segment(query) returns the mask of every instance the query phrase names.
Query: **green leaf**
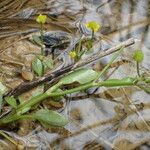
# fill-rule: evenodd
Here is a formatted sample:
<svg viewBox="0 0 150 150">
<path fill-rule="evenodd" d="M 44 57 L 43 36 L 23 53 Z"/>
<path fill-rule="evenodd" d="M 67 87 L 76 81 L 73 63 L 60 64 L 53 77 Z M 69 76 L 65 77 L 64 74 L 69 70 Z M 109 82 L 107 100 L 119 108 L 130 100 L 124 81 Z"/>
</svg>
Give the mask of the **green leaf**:
<svg viewBox="0 0 150 150">
<path fill-rule="evenodd" d="M 34 118 L 43 123 L 53 126 L 64 126 L 68 123 L 68 119 L 63 116 L 55 111 L 50 110 L 46 109 L 42 109 L 38 111 L 37 110 L 36 114 L 33 115 Z"/>
<path fill-rule="evenodd" d="M 42 41 L 40 37 L 41 36 L 35 35 L 32 36 L 32 41 L 36 44 L 42 47 L 43 45 Z"/>
<path fill-rule="evenodd" d="M 51 56 L 47 56 L 49 57 L 45 57 L 43 61 L 44 69 L 52 69 L 54 64 L 53 65 L 53 60 Z"/>
<path fill-rule="evenodd" d="M 95 78 L 96 80 L 96 78 L 98 74 L 97 72 L 91 69 L 87 69 L 85 68 L 83 69 L 79 69 L 75 71 L 72 72 L 61 79 L 60 81 L 63 85 L 67 84 L 71 84 L 72 83 L 77 82 L 81 84 L 83 84 L 93 81 Z"/>
<path fill-rule="evenodd" d="M 44 67 L 41 60 L 37 58 L 35 58 L 32 63 L 32 68 L 34 71 L 38 76 L 42 76 L 44 72 Z"/>
<path fill-rule="evenodd" d="M 142 51 L 140 50 L 136 50 L 133 57 L 135 61 L 139 63 L 143 61 L 144 57 L 144 55 Z"/>
<path fill-rule="evenodd" d="M 6 97 L 5 100 L 9 105 L 16 109 L 17 108 L 17 104 L 16 99 L 12 96 L 10 97 Z"/>
</svg>

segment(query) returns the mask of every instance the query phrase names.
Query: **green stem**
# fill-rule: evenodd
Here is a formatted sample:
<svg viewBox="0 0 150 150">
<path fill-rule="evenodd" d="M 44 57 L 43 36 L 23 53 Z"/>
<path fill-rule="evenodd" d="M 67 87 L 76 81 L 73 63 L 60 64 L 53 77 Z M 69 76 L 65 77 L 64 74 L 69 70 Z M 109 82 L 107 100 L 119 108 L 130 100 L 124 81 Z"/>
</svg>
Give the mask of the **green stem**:
<svg viewBox="0 0 150 150">
<path fill-rule="evenodd" d="M 40 32 L 42 44 L 44 45 L 44 40 L 43 42 L 44 37 L 43 28 L 43 24 L 41 22 L 40 27 Z M 44 46 L 41 46 L 41 54 L 44 55 Z"/>
<path fill-rule="evenodd" d="M 32 98 L 28 101 L 24 103 L 19 106 L 18 107 L 16 111 L 16 113 L 21 114 L 25 113 L 25 111 L 22 112 L 22 110 L 25 110 L 25 108 L 29 108 L 29 109 L 36 104 L 49 97 L 49 96 L 45 91 L 45 93 L 38 95 Z M 28 109 L 27 111 L 29 111 Z"/>
<path fill-rule="evenodd" d="M 126 80 L 122 81 L 123 80 L 119 80 L 115 79 L 117 80 L 109 80 L 111 81 L 107 80 L 99 83 L 93 83 L 95 82 L 91 83 L 88 83 L 84 85 L 82 85 L 79 87 L 78 87 L 68 90 L 60 92 L 55 93 L 57 92 L 51 93 L 50 92 L 49 97 L 61 96 L 65 96 L 64 95 L 73 93 L 88 89 L 88 88 L 97 87 L 102 87 L 102 86 L 106 87 L 110 87 L 123 86 L 127 86 L 134 85 L 134 79 L 130 80 Z"/>
<path fill-rule="evenodd" d="M 51 97 L 64 96 L 64 95 L 73 93 L 88 89 L 94 87 L 103 87 L 101 86 L 108 87 L 125 86 L 136 86 L 136 83 L 142 78 L 125 78 L 123 79 L 111 79 L 97 83 L 93 82 L 85 84 L 75 88 L 68 90 L 60 92 L 54 92 L 51 89 L 51 92 L 45 92 L 45 93 L 32 98 L 32 99 L 26 102 L 19 106 L 17 110 L 13 113 L 9 115 L 4 118 L 0 119 L 0 124 L 3 124 L 11 122 L 15 120 L 22 118 L 19 116 L 31 109 L 27 109 L 28 110 L 25 112 L 25 111 L 22 113 L 18 113 L 21 112 L 23 109 L 24 111 L 27 108 L 31 108 L 31 107 L 49 97 Z M 57 88 L 53 88 L 54 90 L 55 91 L 59 87 L 59 83 L 57 86 Z M 150 80 L 147 80 L 147 83 L 150 83 Z M 26 117 L 22 117 L 24 118 Z"/>
<path fill-rule="evenodd" d="M 110 66 L 114 61 L 122 52 L 124 48 L 123 46 L 111 59 L 110 61 L 98 75 L 96 79 L 95 78 L 95 82 L 104 75 L 104 73 L 108 70 Z"/>
<path fill-rule="evenodd" d="M 95 39 L 94 38 L 94 30 L 92 30 L 92 35 L 91 40 Z"/>
<path fill-rule="evenodd" d="M 31 115 L 18 115 L 17 113 L 12 115 L 11 115 L 4 118 L 5 119 L 0 120 L 0 124 L 6 124 L 13 121 L 21 119 L 36 119 Z"/>
<path fill-rule="evenodd" d="M 139 64 L 140 63 L 136 62 L 137 73 L 140 78 L 140 73 Z"/>
</svg>

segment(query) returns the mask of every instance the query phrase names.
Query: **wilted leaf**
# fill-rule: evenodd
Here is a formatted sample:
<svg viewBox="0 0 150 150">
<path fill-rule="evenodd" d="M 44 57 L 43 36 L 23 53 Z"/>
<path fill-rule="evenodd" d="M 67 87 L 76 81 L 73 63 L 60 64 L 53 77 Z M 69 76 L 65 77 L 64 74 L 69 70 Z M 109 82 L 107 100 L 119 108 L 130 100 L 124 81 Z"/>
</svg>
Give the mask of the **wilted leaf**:
<svg viewBox="0 0 150 150">
<path fill-rule="evenodd" d="M 16 99 L 12 96 L 10 97 L 6 97 L 5 100 L 9 105 L 16 109 L 17 108 L 17 104 Z"/>
<path fill-rule="evenodd" d="M 61 101 L 55 101 L 52 100 L 48 101 L 44 101 L 46 102 L 42 105 L 48 108 L 54 108 L 59 109 L 64 107 L 64 103 Z"/>
<path fill-rule="evenodd" d="M 59 81 L 63 84 L 70 84 L 76 82 L 81 83 L 79 84 L 84 84 L 92 81 L 97 77 L 98 73 L 95 71 L 91 69 L 81 69 L 74 71 L 71 73 L 67 75 Z"/>
<path fill-rule="evenodd" d="M 22 70 L 21 74 L 23 78 L 24 79 L 28 81 L 32 81 L 34 77 L 33 73 L 29 71 L 25 70 Z"/>
<path fill-rule="evenodd" d="M 38 76 L 42 76 L 44 72 L 44 67 L 40 59 L 37 58 L 33 60 L 32 64 L 32 68 L 34 71 Z"/>
<path fill-rule="evenodd" d="M 55 111 L 50 110 L 46 109 L 42 109 L 38 111 L 37 110 L 36 114 L 33 115 L 33 117 L 43 123 L 45 123 L 52 126 L 64 126 L 68 123 L 68 119 L 63 116 Z"/>
</svg>

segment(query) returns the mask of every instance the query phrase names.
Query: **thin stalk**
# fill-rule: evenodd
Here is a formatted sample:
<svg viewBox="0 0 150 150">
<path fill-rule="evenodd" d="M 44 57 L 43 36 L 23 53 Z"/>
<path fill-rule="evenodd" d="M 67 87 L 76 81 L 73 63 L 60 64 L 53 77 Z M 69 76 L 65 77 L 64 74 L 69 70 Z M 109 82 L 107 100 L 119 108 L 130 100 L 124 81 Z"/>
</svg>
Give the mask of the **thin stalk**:
<svg viewBox="0 0 150 150">
<path fill-rule="evenodd" d="M 43 42 L 44 37 L 43 28 L 43 24 L 41 22 L 40 27 L 40 32 L 42 44 L 44 45 L 44 40 Z M 41 54 L 44 55 L 44 46 L 41 46 Z"/>
<path fill-rule="evenodd" d="M 56 91 L 56 90 L 63 84 L 59 82 L 53 86 L 46 91 L 45 93 L 32 98 L 31 100 L 26 102 L 27 103 L 22 103 L 24 104 L 20 105 L 16 111 L 18 113 L 22 111 L 22 109 L 27 108 L 29 108 L 40 102 L 42 102 L 40 101 L 49 97 L 49 93 L 52 93 Z"/>
<path fill-rule="evenodd" d="M 140 73 L 139 64 L 140 63 L 136 62 L 136 67 L 138 76 L 140 77 Z"/>
<path fill-rule="evenodd" d="M 109 68 L 111 65 L 115 60 L 122 52 L 124 49 L 124 47 L 122 47 L 112 58 L 110 61 L 98 75 L 94 82 L 98 82 L 96 81 L 103 76 Z"/>
<path fill-rule="evenodd" d="M 0 124 L 7 124 L 7 123 L 21 119 L 33 119 L 31 120 L 36 119 L 31 115 L 18 115 L 17 113 L 12 115 L 11 115 L 8 117 L 3 118 L 5 119 L 0 120 Z"/>
<path fill-rule="evenodd" d="M 92 33 L 91 40 L 95 39 L 94 38 L 94 30 L 92 30 Z"/>
<path fill-rule="evenodd" d="M 38 103 L 39 103 L 43 100 L 49 97 L 49 95 L 45 92 L 46 93 L 42 94 L 36 96 L 32 98 L 28 101 L 20 105 L 16 111 L 19 115 L 21 112 L 21 114 L 26 113 L 24 112 L 22 113 L 22 109 L 23 111 L 25 108 L 29 108 L 33 106 Z M 29 111 L 28 109 L 27 111 Z"/>
<path fill-rule="evenodd" d="M 81 52 L 82 42 L 82 38 L 81 36 L 79 43 L 77 51 L 77 54 L 79 54 L 80 50 Z"/>
</svg>

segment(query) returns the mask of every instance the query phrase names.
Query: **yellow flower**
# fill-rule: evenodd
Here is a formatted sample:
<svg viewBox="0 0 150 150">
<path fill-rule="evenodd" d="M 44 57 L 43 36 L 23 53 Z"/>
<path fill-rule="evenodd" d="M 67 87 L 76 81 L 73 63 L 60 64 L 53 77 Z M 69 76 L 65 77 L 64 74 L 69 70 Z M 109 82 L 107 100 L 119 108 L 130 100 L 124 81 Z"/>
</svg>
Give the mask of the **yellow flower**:
<svg viewBox="0 0 150 150">
<path fill-rule="evenodd" d="M 101 27 L 101 25 L 95 21 L 90 21 L 92 22 L 88 22 L 86 25 L 86 27 L 91 29 L 92 31 L 97 32 Z"/>
<path fill-rule="evenodd" d="M 36 19 L 37 22 L 41 24 L 44 24 L 46 22 L 47 16 L 46 15 L 42 15 L 40 14 Z"/>
<path fill-rule="evenodd" d="M 76 58 L 77 54 L 75 51 L 71 51 L 69 54 L 71 58 L 74 58 L 72 59 Z"/>
</svg>

